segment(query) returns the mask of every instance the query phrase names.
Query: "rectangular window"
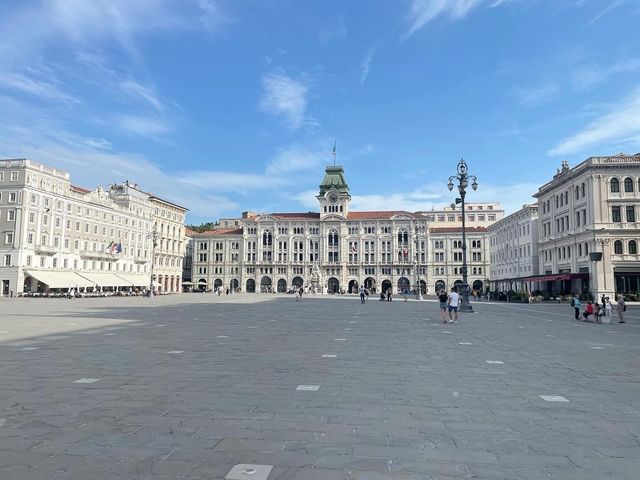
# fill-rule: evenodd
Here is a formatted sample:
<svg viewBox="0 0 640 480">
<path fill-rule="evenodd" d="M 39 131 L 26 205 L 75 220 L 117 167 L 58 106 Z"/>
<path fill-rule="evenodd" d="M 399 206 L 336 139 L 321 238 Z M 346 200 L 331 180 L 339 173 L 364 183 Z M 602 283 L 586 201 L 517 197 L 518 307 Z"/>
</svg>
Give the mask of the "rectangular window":
<svg viewBox="0 0 640 480">
<path fill-rule="evenodd" d="M 18 172 L 16 171 L 12 171 L 11 174 L 11 181 L 18 181 Z"/>
<path fill-rule="evenodd" d="M 15 192 L 9 192 L 9 198 L 8 202 L 11 203 L 16 203 L 17 199 L 17 193 Z"/>
<path fill-rule="evenodd" d="M 627 222 L 635 222 L 635 210 L 634 206 L 626 206 L 626 216 Z"/>
<path fill-rule="evenodd" d="M 619 206 L 613 206 L 612 209 L 612 222 L 616 222 L 617 223 L 621 222 L 621 207 Z"/>
<path fill-rule="evenodd" d="M 9 245 L 13 243 L 13 232 L 7 232 L 5 235 L 5 244 L 9 244 Z"/>
<path fill-rule="evenodd" d="M 7 213 L 7 220 L 10 221 L 15 221 L 16 210 L 8 210 Z"/>
<path fill-rule="evenodd" d="M 10 254 L 6 254 L 4 257 L 4 266 L 11 266 L 11 256 Z"/>
</svg>

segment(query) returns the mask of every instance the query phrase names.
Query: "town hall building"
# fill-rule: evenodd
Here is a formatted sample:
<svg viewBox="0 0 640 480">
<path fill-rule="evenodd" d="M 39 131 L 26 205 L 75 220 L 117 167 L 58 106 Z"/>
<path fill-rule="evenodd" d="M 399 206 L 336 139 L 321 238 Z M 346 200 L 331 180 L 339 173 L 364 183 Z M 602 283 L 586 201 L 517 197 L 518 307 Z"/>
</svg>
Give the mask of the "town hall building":
<svg viewBox="0 0 640 480">
<path fill-rule="evenodd" d="M 294 288 L 304 287 L 307 291 L 319 293 L 355 293 L 362 284 L 373 293 L 386 292 L 390 287 L 392 292 L 417 291 L 418 284 L 423 292 L 431 294 L 461 282 L 462 252 L 461 211 L 453 208 L 417 212 L 401 211 L 354 211 L 350 209 L 351 197 L 343 166 L 327 166 L 317 196 L 319 212 L 259 214 L 245 211 L 241 218 L 221 219 L 219 228 L 201 233 L 193 233 L 192 281 L 197 289 L 217 289 L 257 293 L 286 292 Z M 499 203 L 471 203 L 467 206 L 467 245 L 469 284 L 473 290 L 483 291 L 487 282 L 489 259 L 487 227 L 505 215 Z"/>
</svg>

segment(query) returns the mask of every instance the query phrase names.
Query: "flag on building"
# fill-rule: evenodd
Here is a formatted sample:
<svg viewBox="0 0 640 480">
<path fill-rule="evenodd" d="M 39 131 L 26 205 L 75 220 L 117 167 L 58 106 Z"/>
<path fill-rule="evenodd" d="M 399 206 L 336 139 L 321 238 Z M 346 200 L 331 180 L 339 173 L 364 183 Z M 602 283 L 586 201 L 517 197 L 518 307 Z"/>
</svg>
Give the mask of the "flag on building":
<svg viewBox="0 0 640 480">
<path fill-rule="evenodd" d="M 113 241 L 109 243 L 105 250 L 105 253 L 112 253 L 114 243 Z"/>
<path fill-rule="evenodd" d="M 121 243 L 117 243 L 115 247 L 115 253 L 121 253 L 122 251 L 122 247 Z"/>
</svg>

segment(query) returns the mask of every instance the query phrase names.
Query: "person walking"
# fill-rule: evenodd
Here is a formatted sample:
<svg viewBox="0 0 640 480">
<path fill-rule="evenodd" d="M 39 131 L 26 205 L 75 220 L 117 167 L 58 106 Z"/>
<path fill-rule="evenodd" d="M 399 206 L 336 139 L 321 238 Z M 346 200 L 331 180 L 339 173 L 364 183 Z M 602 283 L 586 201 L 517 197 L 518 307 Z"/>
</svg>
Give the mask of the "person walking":
<svg viewBox="0 0 640 480">
<path fill-rule="evenodd" d="M 606 303 L 606 298 L 604 294 L 602 294 L 601 297 L 600 305 L 602 306 L 603 314 L 604 315 L 606 315 L 605 307 Z"/>
<path fill-rule="evenodd" d="M 612 306 L 609 297 L 605 297 L 605 302 L 604 307 L 606 316 L 609 316 L 609 318 L 612 314 Z"/>
<path fill-rule="evenodd" d="M 301 285 L 298 291 L 300 301 L 301 301 L 304 293 L 304 290 L 302 286 Z"/>
<path fill-rule="evenodd" d="M 617 311 L 619 322 L 617 323 L 626 323 L 624 320 L 624 312 L 626 312 L 626 305 L 622 294 L 618 294 L 617 301 Z"/>
<path fill-rule="evenodd" d="M 441 317 L 443 324 L 447 324 L 446 315 L 447 309 L 448 307 L 447 303 L 448 301 L 448 297 L 446 292 L 443 288 L 443 290 L 440 290 L 438 297 L 440 306 Z"/>
<path fill-rule="evenodd" d="M 452 287 L 450 295 L 449 293 L 448 301 L 449 323 L 457 323 L 458 319 L 458 314 L 460 299 L 459 295 L 457 292 L 457 287 Z"/>
<path fill-rule="evenodd" d="M 386 292 L 387 303 L 392 301 L 392 296 L 391 287 L 389 287 Z"/>
<path fill-rule="evenodd" d="M 365 289 L 362 285 L 359 290 L 361 304 L 365 304 L 366 300 L 366 294 Z"/>
<path fill-rule="evenodd" d="M 571 301 L 570 303 L 571 305 L 574 309 L 574 316 L 575 320 L 578 320 L 580 315 L 580 311 L 581 303 L 578 297 L 579 296 L 574 296 Z"/>
</svg>

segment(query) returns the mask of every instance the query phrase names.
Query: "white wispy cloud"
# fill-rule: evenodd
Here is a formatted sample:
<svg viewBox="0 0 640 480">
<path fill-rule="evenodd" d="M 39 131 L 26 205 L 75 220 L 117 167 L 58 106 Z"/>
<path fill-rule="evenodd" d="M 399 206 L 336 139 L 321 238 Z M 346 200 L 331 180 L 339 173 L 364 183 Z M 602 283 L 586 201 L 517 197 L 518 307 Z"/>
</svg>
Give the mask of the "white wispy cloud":
<svg viewBox="0 0 640 480">
<path fill-rule="evenodd" d="M 275 176 L 283 174 L 288 175 L 295 172 L 310 170 L 317 170 L 322 163 L 322 158 L 327 156 L 321 154 L 319 149 L 311 150 L 305 147 L 298 145 L 295 145 L 279 149 L 276 154 L 269 162 L 266 169 L 266 174 Z"/>
<path fill-rule="evenodd" d="M 30 77 L 21 73 L 10 72 L 0 73 L 0 86 L 4 85 L 6 87 L 36 96 L 47 100 L 51 100 L 59 102 L 72 103 L 78 102 L 78 99 L 67 93 L 54 84 L 49 82 Z"/>
<path fill-rule="evenodd" d="M 160 100 L 152 87 L 146 87 L 133 80 L 129 79 L 121 82 L 120 87 L 126 93 L 131 96 L 142 100 L 160 112 L 164 111 L 164 105 Z"/>
<path fill-rule="evenodd" d="M 284 71 L 274 71 L 268 73 L 263 76 L 262 81 L 264 91 L 259 106 L 264 112 L 277 115 L 284 117 L 287 124 L 290 128 L 297 129 L 301 127 L 306 119 L 308 88 L 304 80 L 287 75 Z"/>
<path fill-rule="evenodd" d="M 585 25 L 590 26 L 597 22 L 604 16 L 611 11 L 623 5 L 627 0 L 612 0 Z M 582 6 L 583 2 L 577 6 Z"/>
<path fill-rule="evenodd" d="M 521 105 L 529 107 L 547 103 L 557 98 L 560 92 L 560 88 L 558 84 L 552 82 L 532 87 L 517 87 L 512 90 L 513 95 Z"/>
<path fill-rule="evenodd" d="M 90 147 L 98 149 L 109 150 L 113 149 L 113 144 L 107 140 L 102 138 L 95 139 L 93 138 L 89 138 L 84 141 L 84 143 Z"/>
<path fill-rule="evenodd" d="M 367 53 L 362 63 L 361 67 L 361 71 L 360 82 L 362 86 L 365 83 L 369 75 L 371 63 L 373 59 L 374 54 L 374 50 L 372 47 Z"/>
<path fill-rule="evenodd" d="M 50 23 L 66 36 L 75 41 L 81 43 L 98 39 L 113 40 L 130 52 L 136 52 L 135 39 L 136 35 L 148 31 L 160 29 L 191 29 L 214 28 L 226 19 L 214 0 L 99 0 L 53 0 L 44 4 L 43 11 Z"/>
<path fill-rule="evenodd" d="M 610 78 L 620 74 L 629 73 L 640 71 L 640 57 L 631 57 L 615 62 L 614 64 L 605 66 L 589 65 L 578 66 L 572 73 L 571 78 L 573 85 L 579 90 L 588 90 L 606 81 Z"/>
<path fill-rule="evenodd" d="M 160 118 L 135 115 L 117 115 L 115 118 L 115 124 L 125 131 L 134 134 L 147 137 L 158 138 L 172 131 L 172 127 L 167 122 Z"/>
<path fill-rule="evenodd" d="M 440 16 L 445 16 L 454 19 L 459 19 L 464 17 L 473 10 L 479 7 L 485 7 L 494 8 L 513 0 L 411 0 L 410 10 L 408 15 L 408 19 L 410 26 L 404 37 L 408 38 L 428 23 Z"/>
<path fill-rule="evenodd" d="M 640 133 L 640 87 L 630 94 L 626 100 L 617 105 L 606 114 L 593 121 L 579 132 L 563 140 L 557 145 L 546 153 L 553 156 L 569 154 L 579 152 L 597 146 L 609 147 L 625 145 L 637 146 Z"/>
</svg>

